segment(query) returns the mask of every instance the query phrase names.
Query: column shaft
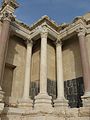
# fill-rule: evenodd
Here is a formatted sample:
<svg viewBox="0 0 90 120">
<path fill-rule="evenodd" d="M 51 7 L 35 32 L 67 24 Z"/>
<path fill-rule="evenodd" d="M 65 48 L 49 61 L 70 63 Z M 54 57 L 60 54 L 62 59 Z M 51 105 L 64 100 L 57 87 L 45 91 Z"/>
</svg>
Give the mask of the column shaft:
<svg viewBox="0 0 90 120">
<path fill-rule="evenodd" d="M 9 38 L 9 33 L 10 21 L 6 20 L 4 20 L 3 23 L 1 33 L 0 46 L 0 80 L 2 83 L 2 77 L 3 71 L 5 64 L 5 60 L 6 50 Z"/>
<path fill-rule="evenodd" d="M 42 34 L 41 39 L 41 57 L 40 70 L 40 93 L 46 94 L 47 92 L 47 36 L 45 37 L 44 38 Z"/>
<path fill-rule="evenodd" d="M 80 49 L 82 64 L 83 76 L 84 80 L 85 94 L 88 94 L 88 91 L 90 94 L 90 71 L 89 62 L 87 50 L 86 45 L 85 37 L 85 33 L 82 32 L 82 31 L 78 34 L 79 40 Z"/>
<path fill-rule="evenodd" d="M 26 60 L 25 74 L 24 88 L 23 97 L 23 99 L 30 99 L 29 96 L 30 87 L 31 77 L 31 63 L 32 49 L 32 42 L 29 43 L 27 43 L 27 47 Z"/>
<path fill-rule="evenodd" d="M 55 101 L 55 105 L 54 103 L 55 108 L 61 109 L 62 106 L 65 107 L 69 106 L 68 105 L 68 101 L 65 99 L 64 94 L 64 86 L 63 73 L 63 69 L 62 56 L 62 44 L 60 40 L 58 42 L 57 40 L 56 47 L 56 54 L 57 68 L 57 99 Z"/>
<path fill-rule="evenodd" d="M 64 85 L 63 76 L 63 72 L 62 59 L 62 46 L 59 42 L 56 47 L 56 51 L 57 65 L 57 99 L 63 99 L 64 97 Z"/>
</svg>

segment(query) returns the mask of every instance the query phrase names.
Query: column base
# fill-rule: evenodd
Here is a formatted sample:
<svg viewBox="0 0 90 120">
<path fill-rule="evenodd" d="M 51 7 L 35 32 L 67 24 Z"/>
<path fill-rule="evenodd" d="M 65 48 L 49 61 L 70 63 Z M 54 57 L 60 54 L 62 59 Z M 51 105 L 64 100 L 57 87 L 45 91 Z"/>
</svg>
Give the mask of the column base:
<svg viewBox="0 0 90 120">
<path fill-rule="evenodd" d="M 6 99 L 7 104 L 9 102 L 9 107 L 17 107 L 17 100 L 18 98 L 13 97 L 9 97 L 9 101 L 7 101 Z"/>
<path fill-rule="evenodd" d="M 4 94 L 4 93 L 1 89 L 0 91 L 0 102 L 3 102 Z"/>
<path fill-rule="evenodd" d="M 28 110 L 32 109 L 33 105 L 33 101 L 29 98 L 25 99 L 26 98 L 21 98 L 23 99 L 18 100 L 18 107 L 24 109 L 30 109 Z"/>
<path fill-rule="evenodd" d="M 4 103 L 0 103 L 0 114 L 1 114 L 4 108 Z"/>
<path fill-rule="evenodd" d="M 60 98 L 62 99 L 57 98 L 54 102 L 54 107 L 58 108 L 59 106 L 59 108 L 64 107 L 68 107 L 68 100 L 64 99 L 66 98 Z"/>
<path fill-rule="evenodd" d="M 81 98 L 82 98 L 84 108 L 85 107 L 90 107 L 90 92 L 86 92 Z"/>
<path fill-rule="evenodd" d="M 2 90 L 0 86 L 0 114 L 2 112 L 4 108 L 4 104 L 3 100 L 4 96 L 4 92 Z"/>
<path fill-rule="evenodd" d="M 52 99 L 51 96 L 47 95 L 49 94 L 44 94 L 40 93 L 35 97 L 35 107 L 34 105 L 35 109 L 42 111 L 47 111 L 52 109 L 51 100 Z"/>
</svg>

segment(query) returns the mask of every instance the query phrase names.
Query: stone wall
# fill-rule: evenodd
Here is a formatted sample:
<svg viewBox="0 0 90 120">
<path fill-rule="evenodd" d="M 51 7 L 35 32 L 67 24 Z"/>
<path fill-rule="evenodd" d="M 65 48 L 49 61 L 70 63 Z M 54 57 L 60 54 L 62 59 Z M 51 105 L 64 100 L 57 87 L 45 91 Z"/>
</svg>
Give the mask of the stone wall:
<svg viewBox="0 0 90 120">
<path fill-rule="evenodd" d="M 78 38 L 76 36 L 72 37 L 72 38 L 67 40 L 67 41 L 64 42 L 63 49 L 63 66 L 64 76 L 64 80 L 71 80 L 75 78 L 82 77 L 82 69 L 81 60 L 79 47 Z"/>
<path fill-rule="evenodd" d="M 56 81 L 56 53 L 55 46 L 52 42 L 52 41 L 48 39 L 48 43 L 47 50 L 48 54 L 47 52 L 47 78 L 50 80 Z"/>
<path fill-rule="evenodd" d="M 82 77 L 78 77 L 80 78 L 76 78 L 71 80 L 64 81 L 64 87 L 65 85 L 64 90 L 66 99 L 69 101 L 69 106 L 72 108 L 76 108 L 74 107 L 78 108 L 83 106 L 82 99 L 81 101 L 81 96 L 85 95 L 84 94 L 84 87 L 83 78 Z"/>
<path fill-rule="evenodd" d="M 33 81 L 39 81 L 40 75 L 40 43 L 41 45 L 40 40 L 37 40 L 33 46 L 32 57 L 31 70 L 31 81 L 35 82 Z"/>
<path fill-rule="evenodd" d="M 8 76 L 7 78 L 8 71 L 6 75 L 6 73 L 4 73 L 4 80 L 2 81 L 7 81 L 6 83 L 4 82 L 3 83 L 6 88 L 11 87 L 12 91 L 11 92 L 11 96 L 10 100 L 12 98 L 14 101 L 21 97 L 22 95 L 24 83 L 25 66 L 26 50 L 25 46 L 23 42 L 20 42 L 23 40 L 15 36 L 14 36 L 10 38 L 9 43 L 8 50 L 7 54 L 6 63 L 7 64 L 11 67 L 13 68 L 13 76 Z M 9 84 L 10 79 L 12 79 L 12 86 L 10 86 L 10 82 Z M 6 69 L 5 70 L 6 72 Z"/>
</svg>

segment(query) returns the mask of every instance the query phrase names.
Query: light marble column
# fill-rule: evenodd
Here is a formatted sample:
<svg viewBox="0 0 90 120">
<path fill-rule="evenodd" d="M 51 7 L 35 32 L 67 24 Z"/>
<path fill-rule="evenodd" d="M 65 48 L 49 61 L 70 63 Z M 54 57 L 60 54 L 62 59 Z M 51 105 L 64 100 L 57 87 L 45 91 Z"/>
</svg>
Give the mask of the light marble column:
<svg viewBox="0 0 90 120">
<path fill-rule="evenodd" d="M 32 100 L 30 98 L 29 94 L 30 90 L 31 76 L 31 66 L 32 52 L 32 48 L 33 44 L 32 40 L 29 41 L 28 39 L 26 43 L 27 44 L 27 48 L 26 57 L 26 61 L 25 72 L 25 76 L 24 87 L 23 96 L 21 100 L 19 101 L 19 105 L 17 106 L 22 107 L 27 107 L 25 108 L 29 107 L 30 108 L 31 107 L 32 109 Z"/>
<path fill-rule="evenodd" d="M 83 97 L 82 95 L 83 105 L 86 106 L 90 106 L 90 68 L 88 55 L 86 43 L 85 34 L 85 29 L 79 29 L 78 32 L 79 41 L 80 49 L 82 64 L 82 68 L 83 74 L 84 84 L 85 92 Z"/>
<path fill-rule="evenodd" d="M 57 41 L 56 44 L 56 54 L 57 68 L 57 100 L 56 98 L 55 102 L 54 106 L 56 107 L 59 107 L 64 106 L 62 107 L 68 106 L 68 102 L 67 104 L 68 101 L 65 99 L 64 94 L 64 85 L 63 74 L 63 70 L 62 57 L 62 42 L 61 41 Z"/>
<path fill-rule="evenodd" d="M 43 110 L 47 109 L 47 110 L 52 107 L 51 102 L 51 96 L 48 95 L 47 90 L 47 40 L 48 32 L 46 26 L 43 26 L 41 30 L 41 58 L 40 63 L 41 61 L 40 66 L 40 92 L 35 98 L 35 108 L 42 109 Z"/>
</svg>

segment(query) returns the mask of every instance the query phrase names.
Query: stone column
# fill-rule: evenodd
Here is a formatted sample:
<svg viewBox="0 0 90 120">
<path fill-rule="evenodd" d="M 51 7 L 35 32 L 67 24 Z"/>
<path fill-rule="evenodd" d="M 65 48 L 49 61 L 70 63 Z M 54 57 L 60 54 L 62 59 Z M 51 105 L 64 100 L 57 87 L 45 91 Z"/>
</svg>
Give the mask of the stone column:
<svg viewBox="0 0 90 120">
<path fill-rule="evenodd" d="M 48 32 L 46 26 L 44 26 L 41 30 L 41 58 L 40 63 L 41 61 L 40 66 L 40 92 L 35 98 L 36 102 L 35 100 L 35 106 L 36 108 L 44 110 L 44 111 L 47 110 L 52 107 L 51 104 L 51 97 L 48 95 L 47 90 L 47 40 Z"/>
<path fill-rule="evenodd" d="M 5 13 L 4 14 L 2 20 L 3 24 L 2 22 L 2 27 L 0 39 L 0 83 L 2 84 L 4 69 L 5 65 L 5 61 L 7 49 L 8 47 L 9 37 L 10 23 L 12 19 L 12 14 L 11 14 L 7 12 Z M 3 94 L 1 86 L 0 88 L 0 100 L 1 102 L 3 98 Z"/>
<path fill-rule="evenodd" d="M 43 32 L 45 33 L 41 32 L 41 57 L 40 70 L 40 94 L 47 94 L 47 33 L 48 35 L 47 31 Z"/>
<path fill-rule="evenodd" d="M 31 76 L 31 66 L 32 52 L 32 48 L 33 44 L 32 40 L 29 41 L 28 39 L 26 43 L 27 44 L 27 48 L 26 57 L 26 63 L 25 72 L 25 76 L 24 87 L 23 96 L 21 100 L 19 102 L 19 107 L 25 107 L 28 108 L 26 107 L 30 108 L 31 107 L 32 109 L 32 100 L 30 98 L 29 94 L 30 90 Z"/>
<path fill-rule="evenodd" d="M 62 57 L 62 42 L 61 41 L 57 41 L 56 46 L 56 54 L 57 68 L 57 99 L 55 101 L 55 107 L 59 107 L 63 106 L 64 107 L 68 106 L 68 105 L 67 101 L 64 96 L 64 85 L 63 74 L 63 70 Z"/>
<path fill-rule="evenodd" d="M 86 45 L 85 34 L 85 30 L 83 29 L 79 29 L 78 32 L 79 41 L 80 49 L 82 64 L 82 68 L 83 74 L 84 84 L 85 92 L 83 97 L 82 95 L 82 101 L 83 99 L 84 106 L 90 106 L 90 68 L 88 54 Z"/>
</svg>

